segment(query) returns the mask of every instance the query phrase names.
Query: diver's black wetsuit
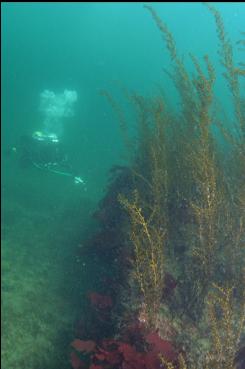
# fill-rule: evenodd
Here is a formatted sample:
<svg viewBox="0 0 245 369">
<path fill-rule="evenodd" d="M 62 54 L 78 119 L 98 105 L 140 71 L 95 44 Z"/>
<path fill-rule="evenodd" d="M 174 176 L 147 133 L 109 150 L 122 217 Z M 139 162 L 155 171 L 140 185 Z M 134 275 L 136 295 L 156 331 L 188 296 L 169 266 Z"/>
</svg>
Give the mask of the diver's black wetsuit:
<svg viewBox="0 0 245 369">
<path fill-rule="evenodd" d="M 36 132 L 31 136 L 25 135 L 21 137 L 18 144 L 7 151 L 7 156 L 11 153 L 16 152 L 19 157 L 21 167 L 28 167 L 33 166 L 38 168 L 44 170 L 64 176 L 71 177 L 75 184 L 82 184 L 84 189 L 86 190 L 86 185 L 83 179 L 79 175 L 75 174 L 68 160 L 68 156 L 65 151 L 63 146 L 55 135 L 45 135 L 40 132 Z"/>
<path fill-rule="evenodd" d="M 64 150 L 63 145 L 59 141 L 55 142 L 46 139 L 44 140 L 39 140 L 31 136 L 26 135 L 21 137 L 20 142 L 17 149 L 20 153 L 20 161 L 22 166 L 27 167 L 33 165 L 39 168 L 43 169 L 47 169 L 51 170 L 57 168 L 55 169 L 66 170 L 71 171 L 71 167 L 68 161 L 67 155 Z"/>
</svg>

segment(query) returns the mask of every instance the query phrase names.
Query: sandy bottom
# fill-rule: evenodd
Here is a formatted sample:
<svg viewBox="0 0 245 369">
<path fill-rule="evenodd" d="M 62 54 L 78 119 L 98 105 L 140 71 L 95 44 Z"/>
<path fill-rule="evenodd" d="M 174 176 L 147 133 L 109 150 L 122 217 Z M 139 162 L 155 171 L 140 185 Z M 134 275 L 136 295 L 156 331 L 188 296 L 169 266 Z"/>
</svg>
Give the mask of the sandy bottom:
<svg viewBox="0 0 245 369">
<path fill-rule="evenodd" d="M 79 268 L 76 264 L 74 252 L 78 242 L 87 229 L 89 220 L 91 207 L 88 201 L 81 199 L 77 201 L 77 193 L 73 192 L 72 196 L 61 190 L 51 196 L 42 197 L 43 186 L 20 181 L 9 186 L 8 183 L 3 185 L 3 193 L 4 201 L 2 209 L 2 350 L 2 369 L 69 369 L 69 343 L 72 339 L 74 319 L 78 312 L 80 289 L 87 289 L 82 280 L 77 280 L 79 275 Z M 49 183 L 49 189 L 52 189 L 52 183 Z"/>
</svg>

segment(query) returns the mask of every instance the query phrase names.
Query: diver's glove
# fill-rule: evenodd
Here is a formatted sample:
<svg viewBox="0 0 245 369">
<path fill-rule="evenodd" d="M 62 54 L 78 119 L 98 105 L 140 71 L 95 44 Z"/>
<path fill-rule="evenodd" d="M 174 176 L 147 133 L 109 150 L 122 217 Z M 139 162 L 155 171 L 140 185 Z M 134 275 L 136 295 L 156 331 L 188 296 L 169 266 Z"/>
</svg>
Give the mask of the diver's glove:
<svg viewBox="0 0 245 369">
<path fill-rule="evenodd" d="M 84 180 L 80 177 L 79 176 L 75 176 L 74 178 L 74 182 L 77 184 L 85 184 Z"/>
<path fill-rule="evenodd" d="M 86 191 L 86 184 L 84 180 L 79 176 L 75 176 L 74 179 L 74 183 L 76 184 L 80 184 L 84 186 L 84 187 Z"/>
</svg>

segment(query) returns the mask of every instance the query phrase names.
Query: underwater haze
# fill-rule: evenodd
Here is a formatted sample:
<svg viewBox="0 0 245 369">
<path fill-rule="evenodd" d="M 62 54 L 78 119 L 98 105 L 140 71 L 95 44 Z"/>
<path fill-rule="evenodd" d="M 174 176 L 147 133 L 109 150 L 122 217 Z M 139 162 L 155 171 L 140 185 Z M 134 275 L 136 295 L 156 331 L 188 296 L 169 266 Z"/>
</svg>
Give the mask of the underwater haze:
<svg viewBox="0 0 245 369">
<path fill-rule="evenodd" d="M 100 178 L 111 163 L 111 158 L 120 156 L 120 136 L 112 115 L 100 93 L 101 89 L 115 89 L 118 85 L 144 93 L 152 93 L 157 84 L 166 86 L 167 82 L 162 69 L 169 66 L 169 58 L 163 47 L 160 35 L 143 7 L 143 3 L 59 3 L 23 3 L 2 3 L 2 52 L 2 78 L 3 98 L 2 103 L 3 143 L 12 144 L 23 133 L 42 128 L 42 118 L 38 111 L 40 93 L 46 89 L 61 91 L 65 89 L 77 90 L 78 100 L 75 117 L 67 128 L 70 140 L 68 144 L 73 147 L 72 154 L 82 168 L 84 173 L 94 182 L 93 172 L 100 173 Z M 218 41 L 214 34 L 215 26 L 208 12 L 201 3 L 193 4 L 188 3 L 160 4 L 155 3 L 155 9 L 168 25 L 173 33 L 180 52 L 188 61 L 188 53 L 192 52 L 198 57 L 208 53 L 213 62 L 218 64 L 217 46 Z M 222 13 L 227 32 L 234 43 L 238 40 L 244 24 L 244 5 L 240 3 L 219 3 L 218 8 Z M 238 59 L 241 55 L 235 55 Z"/>
<path fill-rule="evenodd" d="M 190 52 L 200 61 L 207 53 L 217 76 L 214 86 L 218 114 L 225 115 L 225 127 L 236 134 L 233 122 L 235 113 L 226 79 L 221 77 L 225 70 L 218 52 L 220 44 L 214 18 L 202 3 L 86 2 L 82 3 L 70 2 L 2 2 L 1 7 L 1 44 L 2 148 L 2 180 L 1 184 L 2 212 L 2 369 L 58 369 L 81 368 L 74 357 L 70 360 L 70 343 L 74 338 L 74 323 L 86 303 L 82 300 L 89 288 L 95 266 L 88 260 L 82 260 L 77 251 L 99 227 L 93 215 L 107 192 L 112 168 L 124 168 L 130 165 L 128 148 L 123 140 L 121 108 L 125 112 L 128 129 L 136 148 L 137 124 L 131 107 L 126 98 L 133 93 L 151 98 L 164 92 L 167 103 L 177 116 L 182 108 L 181 98 L 170 76 L 173 63 L 160 32 L 145 5 L 150 5 L 167 25 L 175 40 L 179 56 L 184 62 L 190 77 L 196 72 L 190 57 Z M 227 34 L 233 47 L 234 65 L 245 65 L 244 44 L 238 41 L 244 38 L 245 8 L 244 2 L 212 3 L 221 14 Z M 244 73 L 241 77 L 240 90 L 243 100 L 245 93 Z M 111 97 L 121 107 L 114 106 Z M 220 131 L 216 136 L 222 141 Z"/>
</svg>

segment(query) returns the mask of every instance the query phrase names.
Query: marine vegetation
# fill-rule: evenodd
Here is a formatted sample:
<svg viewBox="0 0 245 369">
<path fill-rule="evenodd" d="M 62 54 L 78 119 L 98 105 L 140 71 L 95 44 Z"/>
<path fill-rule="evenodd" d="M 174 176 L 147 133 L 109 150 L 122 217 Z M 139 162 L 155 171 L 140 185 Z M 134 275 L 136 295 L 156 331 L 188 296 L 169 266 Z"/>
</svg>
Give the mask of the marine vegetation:
<svg viewBox="0 0 245 369">
<path fill-rule="evenodd" d="M 200 62 L 194 55 L 190 55 L 194 73 L 189 72 L 180 56 L 173 36 L 168 27 L 151 6 L 145 6 L 159 30 L 170 56 L 172 69 L 167 72 L 178 92 L 180 103 L 175 110 L 168 102 L 169 96 L 161 91 L 158 96 L 150 98 L 135 94 L 127 95 L 128 102 L 135 111 L 137 138 L 131 138 L 127 128 L 127 120 L 122 109 L 109 92 L 103 92 L 118 117 L 129 158 L 127 165 L 115 169 L 107 194 L 96 214 L 101 226 L 99 231 L 91 241 L 86 250 L 91 256 L 99 253 L 107 266 L 101 269 L 97 276 L 98 290 L 90 294 L 90 309 L 96 310 L 97 318 L 83 323 L 87 329 L 78 329 L 72 345 L 71 363 L 73 368 L 108 369 L 221 369 L 240 369 L 245 367 L 245 341 L 244 322 L 245 316 L 244 271 L 245 201 L 245 102 L 241 83 L 244 76 L 244 64 L 235 65 L 232 44 L 226 33 L 221 15 L 213 5 L 204 3 L 215 22 L 219 44 L 219 54 L 224 73 L 220 77 L 207 54 Z M 231 121 L 227 121 L 225 114 L 218 105 L 214 90 L 216 79 L 225 77 L 230 102 L 233 112 Z M 99 319 L 110 322 L 110 329 L 105 329 L 92 335 Z M 244 41 L 239 39 L 237 46 L 244 47 Z"/>
</svg>

